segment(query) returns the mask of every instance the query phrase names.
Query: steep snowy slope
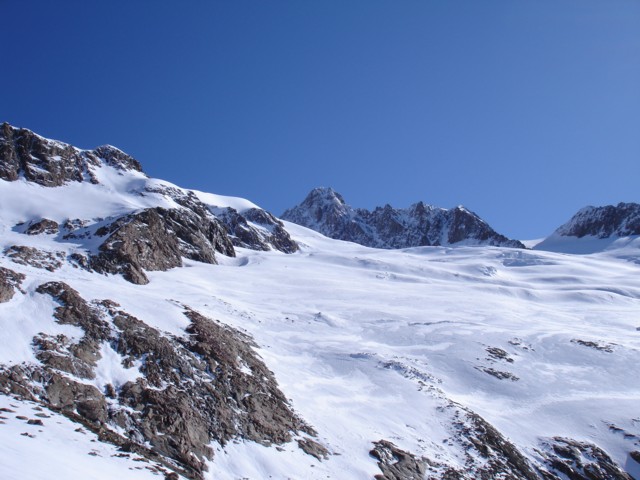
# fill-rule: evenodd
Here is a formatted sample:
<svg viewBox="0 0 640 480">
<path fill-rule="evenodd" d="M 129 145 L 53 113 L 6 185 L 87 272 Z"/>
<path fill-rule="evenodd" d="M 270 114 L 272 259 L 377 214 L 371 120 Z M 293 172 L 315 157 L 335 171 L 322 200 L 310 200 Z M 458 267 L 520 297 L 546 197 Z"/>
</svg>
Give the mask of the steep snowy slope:
<svg viewBox="0 0 640 480">
<path fill-rule="evenodd" d="M 511 240 L 496 232 L 478 216 L 461 206 L 449 210 L 432 206 L 419 202 L 406 209 L 397 209 L 390 206 L 378 207 L 371 211 L 364 209 L 355 209 L 346 204 L 342 196 L 330 188 L 317 188 L 312 190 L 301 204 L 284 212 L 282 218 L 289 221 L 315 230 L 331 238 L 355 242 L 365 246 L 380 248 L 403 248 L 421 246 L 472 245 L 485 245 L 524 248 L 523 244 L 516 240 Z"/>
<path fill-rule="evenodd" d="M 271 249 L 241 247 L 220 219 L 230 207 L 240 216 L 259 208 L 247 201 L 186 190 L 101 161 L 88 169 L 98 182 L 72 180 L 55 187 L 38 184 L 24 176 L 0 182 L 0 393 L 0 443 L 0 478 L 42 478 L 43 462 L 50 477 L 110 479 L 158 476 L 215 479 L 365 479 L 441 479 L 627 479 L 640 476 L 640 250 L 636 245 L 596 254 L 578 256 L 500 247 L 422 247 L 399 250 L 380 250 L 331 239 L 289 222 L 277 223 L 297 247 L 291 255 L 262 239 Z M 125 257 L 123 262 L 136 262 L 148 283 L 132 283 L 123 271 L 99 271 L 90 263 L 109 239 L 154 255 L 152 264 Z M 176 251 L 159 248 L 149 253 L 143 245 L 190 228 L 200 231 L 205 223 L 224 225 L 217 237 L 181 235 Z M 266 235 L 276 229 L 246 219 L 247 225 Z M 165 268 L 151 268 L 176 254 L 180 261 Z M 194 255 L 213 248 L 215 263 Z M 227 242 L 236 244 L 223 251 L 214 248 Z M 160 208 L 157 218 L 145 212 Z M 164 213 L 176 209 L 181 217 Z"/>
</svg>

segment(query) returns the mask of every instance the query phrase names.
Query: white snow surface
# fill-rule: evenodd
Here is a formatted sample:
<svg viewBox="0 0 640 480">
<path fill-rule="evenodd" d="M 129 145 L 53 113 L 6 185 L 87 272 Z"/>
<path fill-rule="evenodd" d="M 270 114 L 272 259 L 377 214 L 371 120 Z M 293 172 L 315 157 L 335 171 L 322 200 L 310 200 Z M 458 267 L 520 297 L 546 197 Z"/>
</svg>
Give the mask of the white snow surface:
<svg viewBox="0 0 640 480">
<path fill-rule="evenodd" d="M 384 438 L 413 453 L 462 467 L 462 453 L 447 445 L 452 423 L 440 408 L 449 398 L 480 414 L 531 458 L 542 437 L 563 436 L 599 445 L 623 467 L 631 462 L 629 451 L 640 450 L 640 245 L 635 240 L 603 253 L 580 255 L 489 247 L 424 247 L 401 250 L 379 250 L 334 240 L 286 221 L 285 226 L 302 249 L 293 255 L 237 249 L 237 258 L 218 257 L 220 266 L 184 260 L 184 267 L 164 272 L 148 272 L 150 285 L 135 286 L 118 277 L 90 273 L 67 264 L 54 272 L 16 264 L 2 253 L 0 265 L 26 275 L 23 291 L 0 306 L 0 363 L 36 362 L 31 341 L 36 333 L 80 335 L 78 328 L 59 325 L 51 316 L 55 305 L 33 290 L 46 281 L 65 281 L 88 300 L 109 298 L 146 323 L 172 335 L 184 335 L 188 321 L 182 314 L 182 304 L 251 334 L 259 345 L 259 352 L 295 410 L 318 431 L 318 440 L 333 454 L 323 462 L 304 454 L 293 441 L 280 450 L 243 442 L 212 446 L 217 451 L 206 477 L 213 480 L 245 478 L 342 479 L 371 478 L 380 471 L 369 453 L 373 442 Z M 0 180 L 0 248 L 15 244 L 68 253 L 78 246 L 51 235 L 30 236 L 17 232 L 14 223 L 47 217 L 53 219 L 105 217 L 169 201 L 157 194 L 139 195 L 142 185 L 152 181 L 134 172 L 119 174 L 103 166 L 103 185 L 75 184 L 53 189 Z M 12 417 L 0 426 L 0 478 L 97 478 L 159 478 L 130 460 L 113 457 L 111 448 L 74 432 L 77 425 L 55 414 L 33 438 L 19 435 L 28 428 Z M 117 385 L 137 377 L 137 368 L 123 369 L 119 355 L 104 346 L 96 383 Z M 194 192 L 207 205 L 253 208 L 252 202 Z M 29 416 L 35 405 L 0 395 L 0 403 Z M 517 376 L 518 381 L 500 380 L 481 369 L 490 368 Z M 488 347 L 502 348 L 513 362 L 490 358 Z M 99 455 L 86 455 L 93 447 Z M 589 341 L 602 348 L 584 346 Z M 39 462 L 31 460 L 38 451 Z"/>
<path fill-rule="evenodd" d="M 229 207 L 234 209 L 239 213 L 240 213 L 253 208 L 261 208 L 250 201 L 243 198 L 230 196 L 226 196 L 203 192 L 196 190 L 189 190 L 196 195 L 201 202 L 210 207 L 225 208 Z"/>
</svg>

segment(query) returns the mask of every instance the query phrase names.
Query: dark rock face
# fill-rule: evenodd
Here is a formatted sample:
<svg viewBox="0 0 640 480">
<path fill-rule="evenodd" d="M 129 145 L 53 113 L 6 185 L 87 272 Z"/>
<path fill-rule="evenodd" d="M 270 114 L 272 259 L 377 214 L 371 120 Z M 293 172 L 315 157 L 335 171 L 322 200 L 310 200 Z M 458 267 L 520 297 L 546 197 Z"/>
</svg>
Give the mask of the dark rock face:
<svg viewBox="0 0 640 480">
<path fill-rule="evenodd" d="M 425 458 L 418 458 L 414 455 L 400 449 L 391 442 L 383 440 L 374 443 L 374 448 L 369 452 L 378 462 L 379 467 L 383 473 L 375 476 L 376 480 L 422 480 L 425 478 L 428 462 Z"/>
<path fill-rule="evenodd" d="M 299 250 L 297 243 L 293 240 L 285 229 L 283 223 L 268 212 L 256 208 L 248 209 L 241 214 L 231 207 L 215 211 L 216 215 L 226 227 L 234 246 L 264 251 L 274 249 L 286 253 L 293 253 Z M 258 228 L 250 223 L 252 223 L 263 228 Z"/>
<path fill-rule="evenodd" d="M 445 408 L 453 412 L 452 425 L 454 427 L 450 441 L 460 447 L 465 453 L 464 468 L 458 469 L 430 458 L 420 457 L 400 449 L 390 442 L 383 440 L 374 443 L 375 448 L 369 453 L 378 460 L 378 465 L 383 473 L 375 478 L 382 480 L 426 479 L 431 480 L 491 480 L 501 478 L 512 480 L 538 480 L 542 478 L 513 444 L 508 441 L 492 426 L 478 415 L 452 402 Z"/>
<path fill-rule="evenodd" d="M 29 181 L 48 187 L 60 186 L 70 182 L 90 181 L 95 184 L 97 181 L 91 172 L 90 167 L 98 166 L 103 162 L 117 168 L 141 171 L 140 165 L 137 161 L 113 147 L 108 146 L 100 147 L 92 151 L 83 151 L 64 143 L 46 139 L 26 129 L 18 129 L 4 122 L 0 127 L 0 178 L 9 181 L 15 181 L 22 177 Z"/>
<path fill-rule="evenodd" d="M 215 252 L 230 256 L 236 256 L 233 247 L 222 225 L 210 214 L 199 215 L 192 210 L 182 209 L 165 209 L 157 207 L 122 217 L 110 224 L 97 230 L 96 235 L 108 237 L 99 248 L 99 253 L 90 259 L 90 265 L 94 270 L 104 273 L 122 274 L 128 281 L 137 284 L 147 284 L 148 279 L 144 271 L 165 270 L 183 265 L 181 256 L 206 263 L 215 264 Z"/>
<path fill-rule="evenodd" d="M 299 205 L 284 212 L 282 219 L 313 229 L 331 238 L 349 241 L 376 248 L 404 248 L 420 246 L 434 246 L 459 244 L 474 245 L 487 245 L 520 248 L 525 248 L 521 242 L 509 239 L 497 233 L 475 214 L 462 207 L 457 207 L 449 210 L 438 208 L 419 202 L 406 209 L 397 209 L 390 206 L 378 207 L 371 211 L 364 209 L 354 209 L 346 204 L 342 196 L 331 189 L 317 188 L 310 192 L 306 199 Z"/>
<path fill-rule="evenodd" d="M 559 478 L 559 474 L 570 480 L 633 480 L 631 476 L 620 469 L 605 451 L 592 444 L 559 437 L 555 437 L 545 442 L 539 452 L 544 459 L 551 472 L 545 472 L 545 479 Z"/>
<path fill-rule="evenodd" d="M 44 365 L 85 379 L 92 379 L 96 377 L 93 371 L 100 356 L 100 344 L 110 338 L 110 327 L 73 288 L 62 282 L 49 282 L 38 287 L 35 292 L 49 295 L 61 305 L 54 310 L 54 316 L 58 323 L 73 325 L 80 328 L 84 331 L 84 335 L 77 343 L 73 343 L 63 335 L 53 337 L 42 334 L 38 335 L 33 340 L 36 356 Z"/>
<path fill-rule="evenodd" d="M 464 414 L 464 425 L 460 430 L 459 435 L 469 447 L 477 452 L 481 458 L 485 459 L 485 465 L 472 464 L 470 470 L 476 470 L 474 478 L 488 479 L 497 478 L 502 474 L 506 478 L 529 480 L 536 480 L 540 478 L 517 448 L 506 439 L 496 429 L 480 416 L 467 410 Z"/>
<path fill-rule="evenodd" d="M 43 251 L 32 247 L 12 245 L 3 252 L 15 263 L 23 265 L 28 265 L 36 268 L 45 269 L 52 272 L 61 267 L 65 258 L 64 252 L 53 252 Z"/>
<path fill-rule="evenodd" d="M 22 282 L 26 277 L 22 274 L 18 273 L 6 268 L 0 267 L 0 303 L 3 303 L 7 302 L 13 298 L 16 289 L 19 289 Z"/>
<path fill-rule="evenodd" d="M 28 227 L 25 232 L 26 234 L 31 235 L 37 235 L 44 234 L 51 235 L 59 233 L 59 224 L 52 220 L 46 219 L 42 219 L 42 220 L 32 223 Z"/>
<path fill-rule="evenodd" d="M 124 311 L 113 301 L 87 302 L 72 287 L 60 282 L 49 282 L 38 287 L 37 293 L 49 295 L 59 303 L 53 314 L 59 323 L 74 325 L 84 332 L 80 339 L 73 341 L 63 335 L 53 336 L 39 333 L 32 341 L 40 365 L 22 365 L 0 368 L 0 392 L 15 394 L 61 412 L 98 433 L 102 439 L 153 458 L 190 478 L 201 479 L 206 459 L 211 459 L 214 453 L 208 445 L 213 441 L 225 444 L 236 437 L 268 445 L 289 442 L 299 432 L 315 437 L 315 431 L 293 412 L 271 373 L 253 350 L 254 344 L 249 337 L 185 307 L 184 314 L 190 322 L 184 336 L 177 337 L 163 333 Z M 121 356 L 123 368 L 136 368 L 139 378 L 120 385 L 106 385 L 103 391 L 86 382 L 95 378 L 95 368 L 105 344 Z M 300 449 L 318 458 L 326 456 L 326 448 L 309 438 L 305 438 Z M 118 435 L 117 431 L 127 431 L 127 438 Z"/>
<path fill-rule="evenodd" d="M 328 459 L 329 451 L 324 446 L 317 442 L 309 438 L 304 438 L 300 439 L 297 439 L 297 443 L 300 449 L 309 455 L 310 455 L 321 461 Z"/>
<path fill-rule="evenodd" d="M 634 203 L 620 203 L 615 206 L 611 205 L 600 207 L 586 207 L 573 216 L 570 221 L 557 229 L 555 233 L 561 236 L 571 236 L 581 238 L 585 236 L 593 236 L 599 238 L 608 238 L 617 236 L 621 237 L 635 235 L 640 235 L 640 204 Z"/>
<path fill-rule="evenodd" d="M 94 149 L 91 153 L 105 161 L 106 164 L 121 170 L 132 170 L 142 172 L 142 166 L 137 160 L 113 146 L 109 145 L 104 145 Z"/>
</svg>

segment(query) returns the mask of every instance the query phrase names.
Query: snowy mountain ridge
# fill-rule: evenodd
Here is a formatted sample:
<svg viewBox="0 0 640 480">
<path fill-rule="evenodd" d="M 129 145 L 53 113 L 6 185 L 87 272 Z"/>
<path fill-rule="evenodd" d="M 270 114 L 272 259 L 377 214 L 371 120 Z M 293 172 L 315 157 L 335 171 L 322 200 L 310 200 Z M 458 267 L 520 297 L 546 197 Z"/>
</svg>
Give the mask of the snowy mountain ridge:
<svg viewBox="0 0 640 480">
<path fill-rule="evenodd" d="M 405 248 L 422 246 L 473 245 L 485 245 L 524 248 L 523 244 L 516 240 L 511 240 L 497 233 L 482 219 L 462 206 L 451 209 L 441 208 L 419 202 L 403 209 L 394 208 L 387 204 L 383 207 L 376 207 L 372 212 L 365 209 L 355 209 L 347 204 L 341 195 L 330 188 L 314 188 L 301 204 L 284 212 L 281 218 L 317 231 L 331 238 L 349 241 L 376 248 Z"/>
<path fill-rule="evenodd" d="M 580 210 L 567 222 L 561 226 L 551 235 L 534 247 L 535 249 L 571 253 L 592 253 L 609 249 L 613 249 L 632 244 L 640 244 L 640 203 L 621 203 L 614 205 L 610 205 L 598 207 L 589 206 Z"/>
<path fill-rule="evenodd" d="M 3 125 L 0 139 L 0 263 L 0 477 L 33 480 L 55 476 L 71 479 L 151 478 L 208 480 L 291 479 L 622 480 L 640 478 L 640 275 L 640 246 L 632 239 L 616 248 L 588 255 L 570 255 L 503 247 L 436 246 L 386 250 L 330 239 L 310 229 L 278 219 L 247 200 L 188 190 L 144 175 L 141 169 L 74 156 L 84 151 Z"/>
</svg>

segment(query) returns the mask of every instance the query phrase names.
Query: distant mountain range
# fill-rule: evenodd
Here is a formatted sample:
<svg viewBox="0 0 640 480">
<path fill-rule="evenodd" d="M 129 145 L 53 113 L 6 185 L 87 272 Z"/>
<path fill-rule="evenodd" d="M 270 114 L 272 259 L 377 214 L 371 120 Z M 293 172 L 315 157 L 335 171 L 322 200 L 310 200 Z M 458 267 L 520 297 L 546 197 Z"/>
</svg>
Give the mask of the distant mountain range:
<svg viewBox="0 0 640 480">
<path fill-rule="evenodd" d="M 441 208 L 419 202 L 407 208 L 397 208 L 387 205 L 370 210 L 352 207 L 346 203 L 342 195 L 330 188 L 320 187 L 312 190 L 300 204 L 287 210 L 281 215 L 282 219 L 310 228 L 330 238 L 357 243 L 368 247 L 390 249 L 424 246 L 494 246 L 516 248 L 526 248 L 519 240 L 510 239 L 498 233 L 476 214 L 461 206 L 450 209 Z M 620 203 L 615 206 L 585 207 L 543 241 L 534 246 L 535 249 L 579 253 L 587 253 L 606 248 L 617 239 L 640 235 L 640 203 Z"/>
<path fill-rule="evenodd" d="M 474 213 L 461 206 L 450 209 L 438 208 L 419 201 L 408 208 L 401 209 L 386 205 L 370 211 L 362 208 L 355 209 L 346 203 L 341 195 L 330 188 L 314 188 L 302 203 L 284 212 L 281 218 L 317 231 L 331 238 L 353 242 L 370 247 L 391 249 L 424 246 L 479 245 L 526 248 L 520 241 L 510 239 L 494 231 L 487 223 Z"/>
</svg>

